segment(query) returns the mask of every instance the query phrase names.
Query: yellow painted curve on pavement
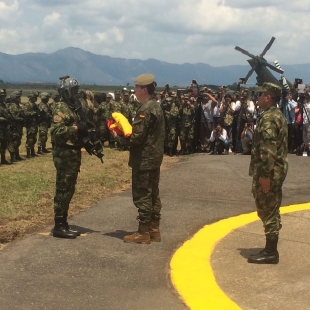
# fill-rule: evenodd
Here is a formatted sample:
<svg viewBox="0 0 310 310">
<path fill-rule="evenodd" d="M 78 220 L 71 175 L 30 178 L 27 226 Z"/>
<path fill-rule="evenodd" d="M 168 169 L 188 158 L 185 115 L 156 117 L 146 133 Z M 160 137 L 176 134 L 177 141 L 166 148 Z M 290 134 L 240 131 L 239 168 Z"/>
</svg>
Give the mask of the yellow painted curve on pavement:
<svg viewBox="0 0 310 310">
<path fill-rule="evenodd" d="M 221 289 L 218 285 L 214 276 L 210 261 L 213 250 L 216 244 L 223 238 L 235 229 L 258 220 L 256 212 L 244 214 L 219 221 L 215 223 L 205 226 L 200 230 L 189 240 L 184 243 L 175 253 L 170 263 L 171 275 L 171 279 L 174 286 L 188 307 L 192 310 L 204 310 L 209 309 L 214 310 L 218 309 L 225 310 L 230 310 L 241 309 L 238 305 L 229 298 Z M 310 210 L 310 203 L 303 203 L 305 204 L 293 205 L 281 208 L 281 214 L 307 210 Z"/>
</svg>

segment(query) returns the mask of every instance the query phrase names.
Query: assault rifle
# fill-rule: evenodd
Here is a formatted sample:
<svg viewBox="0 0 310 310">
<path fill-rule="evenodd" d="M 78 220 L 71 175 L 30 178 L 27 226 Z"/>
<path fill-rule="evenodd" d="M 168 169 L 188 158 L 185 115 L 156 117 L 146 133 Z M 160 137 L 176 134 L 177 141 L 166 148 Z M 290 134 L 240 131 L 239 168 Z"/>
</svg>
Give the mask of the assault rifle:
<svg viewBox="0 0 310 310">
<path fill-rule="evenodd" d="M 80 100 L 76 100 L 76 106 L 75 110 L 76 112 L 80 117 L 81 121 L 86 123 L 88 130 L 88 135 L 80 138 L 82 144 L 85 149 L 90 155 L 94 155 L 98 157 L 100 160 L 102 164 L 103 162 L 103 146 L 101 142 L 98 138 L 96 132 L 95 127 L 90 121 L 85 114 L 82 109 L 82 106 Z"/>
</svg>

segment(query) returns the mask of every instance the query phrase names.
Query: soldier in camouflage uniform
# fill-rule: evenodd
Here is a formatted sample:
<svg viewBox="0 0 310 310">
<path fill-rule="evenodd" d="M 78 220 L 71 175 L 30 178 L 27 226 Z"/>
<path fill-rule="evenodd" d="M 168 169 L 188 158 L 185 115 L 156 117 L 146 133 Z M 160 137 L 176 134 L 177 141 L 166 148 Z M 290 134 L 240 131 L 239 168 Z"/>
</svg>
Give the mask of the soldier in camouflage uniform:
<svg viewBox="0 0 310 310">
<path fill-rule="evenodd" d="M 8 149 L 10 153 L 11 158 L 11 162 L 19 161 L 24 159 L 19 154 L 19 147 L 21 143 L 23 132 L 23 128 L 25 121 L 25 116 L 23 110 L 21 106 L 21 102 L 22 90 L 18 91 L 14 91 L 8 98 L 7 101 L 7 105 L 10 116 L 11 115 L 15 125 L 11 126 L 11 130 L 9 132 L 9 140 Z"/>
<path fill-rule="evenodd" d="M 188 95 L 186 94 L 184 97 L 184 102 L 181 107 L 180 112 L 180 140 L 181 148 L 180 155 L 188 154 L 192 153 L 192 147 L 194 136 L 194 128 L 195 108 L 193 104 L 192 104 Z"/>
<path fill-rule="evenodd" d="M 38 105 L 39 113 L 39 133 L 38 150 L 38 154 L 42 155 L 46 153 L 50 153 L 51 152 L 46 149 L 46 145 L 48 137 L 48 129 L 50 128 L 51 124 L 52 116 L 52 112 L 49 108 L 48 103 L 51 96 L 51 94 L 47 92 L 42 92 L 40 95 L 41 101 Z"/>
<path fill-rule="evenodd" d="M 124 237 L 124 241 L 130 243 L 150 243 L 150 241 L 161 241 L 159 226 L 161 215 L 161 201 L 159 195 L 159 187 L 160 167 L 163 159 L 164 145 L 164 118 L 162 110 L 158 102 L 151 97 L 155 90 L 154 76 L 151 74 L 142 74 L 135 79 L 135 92 L 138 100 L 141 104 L 132 125 L 132 134 L 130 138 L 119 137 L 113 132 L 115 139 L 125 145 L 130 146 L 130 152 L 129 165 L 132 169 L 132 189 L 133 201 L 138 210 L 138 216 L 139 226 L 138 231 L 130 235 Z"/>
<path fill-rule="evenodd" d="M 279 230 L 282 228 L 279 210 L 282 198 L 282 186 L 288 170 L 287 147 L 288 134 L 286 120 L 282 113 L 277 107 L 277 102 L 279 101 L 281 93 L 281 87 L 271 83 L 264 83 L 262 87 L 257 87 L 258 97 L 258 105 L 265 111 L 257 121 L 252 147 L 251 160 L 249 172 L 250 176 L 253 176 L 252 192 L 255 200 L 258 215 L 263 223 L 266 239 L 266 248 L 256 255 L 249 256 L 248 263 L 267 264 L 277 264 L 279 261 L 279 255 L 277 249 Z"/>
<path fill-rule="evenodd" d="M 130 121 L 130 123 L 131 125 L 136 115 L 138 109 L 140 105 L 140 103 L 135 99 L 135 95 L 132 94 L 129 100 L 128 106 L 129 108 L 131 117 L 132 117 Z"/>
<path fill-rule="evenodd" d="M 177 138 L 177 131 L 179 120 L 179 110 L 178 108 L 171 97 L 167 97 L 162 105 L 165 119 L 165 148 L 169 156 L 173 156 L 174 152 L 175 142 Z"/>
<path fill-rule="evenodd" d="M 53 112 L 53 118 L 51 128 L 51 138 L 53 146 L 53 159 L 56 170 L 56 191 L 54 199 L 54 207 L 55 225 L 52 231 L 54 237 L 73 239 L 79 235 L 79 232 L 70 229 L 67 220 L 70 201 L 74 195 L 77 178 L 81 163 L 81 145 L 79 135 L 83 136 L 88 134 L 86 124 L 80 121 L 80 117 L 76 112 L 76 107 L 75 103 L 78 98 L 79 83 L 74 78 L 64 78 L 61 83 L 59 88 L 61 93 L 62 101 L 58 103 Z"/>
<path fill-rule="evenodd" d="M 109 141 L 109 138 L 110 134 L 107 126 L 107 122 L 109 119 L 109 111 L 110 103 L 112 96 L 111 94 L 107 94 L 106 99 L 106 101 L 101 103 L 98 108 L 97 113 L 97 118 L 100 125 L 99 128 L 99 134 L 100 140 L 103 144 L 105 141 Z"/>
<path fill-rule="evenodd" d="M 49 110 L 52 111 L 53 114 L 53 111 L 56 106 L 56 105 L 60 100 L 60 94 L 58 92 L 54 92 L 56 93 L 53 93 L 51 97 L 53 100 L 54 101 L 49 101 L 48 104 Z"/>
<path fill-rule="evenodd" d="M 6 92 L 4 89 L 0 89 L 0 143 L 1 163 L 3 165 L 8 165 L 12 164 L 12 163 L 6 160 L 5 155 L 6 149 L 8 145 L 9 134 L 10 126 L 9 118 L 10 118 L 8 110 L 5 102 L 6 98 Z"/>
<path fill-rule="evenodd" d="M 109 119 L 112 119 L 112 113 L 117 112 L 122 113 L 122 107 L 123 105 L 121 100 L 120 91 L 116 90 L 114 93 L 115 97 L 115 99 L 110 101 L 109 115 Z M 110 148 L 115 148 L 115 141 L 113 136 L 110 131 L 110 142 L 109 144 Z M 120 147 L 119 143 L 118 145 L 118 149 Z"/>
<path fill-rule="evenodd" d="M 28 102 L 23 104 L 23 108 L 26 118 L 27 122 L 26 123 L 26 144 L 27 158 L 35 157 L 36 156 L 34 148 L 37 141 L 39 114 L 38 106 L 36 104 L 37 99 L 39 95 L 39 93 L 34 91 L 30 91 L 28 97 Z"/>
</svg>

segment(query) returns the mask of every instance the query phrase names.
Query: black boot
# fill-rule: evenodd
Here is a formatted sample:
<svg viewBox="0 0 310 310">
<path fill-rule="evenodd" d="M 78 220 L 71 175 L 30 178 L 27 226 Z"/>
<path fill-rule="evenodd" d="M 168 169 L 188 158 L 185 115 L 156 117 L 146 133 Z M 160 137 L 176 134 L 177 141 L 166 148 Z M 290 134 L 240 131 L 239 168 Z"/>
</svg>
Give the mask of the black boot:
<svg viewBox="0 0 310 310">
<path fill-rule="evenodd" d="M 43 144 L 42 147 L 42 152 L 46 154 L 49 153 L 50 153 L 50 151 L 46 149 L 46 144 Z"/>
<path fill-rule="evenodd" d="M 65 223 L 64 218 L 63 216 L 55 216 L 55 225 L 53 229 L 52 228 L 52 233 L 53 237 L 70 239 L 74 239 L 78 236 L 76 234 L 68 230 Z"/>
<path fill-rule="evenodd" d="M 76 236 L 80 236 L 81 233 L 79 231 L 72 229 L 69 225 L 67 221 L 68 214 L 64 214 L 63 218 L 64 220 L 65 226 L 69 232 L 76 234 Z"/>
<path fill-rule="evenodd" d="M 35 152 L 35 150 L 33 146 L 31 149 L 31 157 L 38 157 L 38 156 Z"/>
<path fill-rule="evenodd" d="M 31 152 L 30 148 L 28 148 L 26 149 L 27 153 L 26 157 L 29 158 L 31 158 Z"/>
<path fill-rule="evenodd" d="M 15 155 L 15 152 L 10 152 L 10 162 L 13 163 L 17 162 Z"/>
<path fill-rule="evenodd" d="M 264 249 L 257 254 L 256 255 L 252 255 L 248 258 L 248 262 L 250 263 L 261 264 L 278 264 L 279 260 L 279 254 L 277 250 L 278 236 L 279 235 L 266 235 L 266 244 L 265 249 Z"/>
<path fill-rule="evenodd" d="M 1 156 L 1 164 L 4 165 L 10 165 L 13 163 L 8 161 L 7 161 L 5 157 L 5 153 L 2 153 Z"/>
<path fill-rule="evenodd" d="M 17 161 L 20 161 L 25 159 L 23 158 L 19 155 L 19 149 L 17 148 L 15 152 L 15 157 Z"/>
<path fill-rule="evenodd" d="M 41 155 L 45 155 L 44 154 L 42 151 L 41 147 L 38 147 L 38 151 L 37 154 Z"/>
<path fill-rule="evenodd" d="M 171 147 L 169 147 L 168 151 L 168 155 L 171 157 L 173 157 L 173 148 Z"/>
</svg>

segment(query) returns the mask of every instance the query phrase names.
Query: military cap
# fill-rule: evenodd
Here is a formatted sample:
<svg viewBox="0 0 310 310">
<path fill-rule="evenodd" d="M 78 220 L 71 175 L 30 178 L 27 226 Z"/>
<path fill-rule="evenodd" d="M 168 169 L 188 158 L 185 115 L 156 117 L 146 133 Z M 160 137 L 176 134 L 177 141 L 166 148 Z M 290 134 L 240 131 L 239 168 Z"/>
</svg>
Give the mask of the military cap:
<svg viewBox="0 0 310 310">
<path fill-rule="evenodd" d="M 116 90 L 115 89 L 114 94 L 120 94 L 122 93 L 118 90 Z"/>
<path fill-rule="evenodd" d="M 43 92 L 40 94 L 40 98 L 43 99 L 49 99 L 51 96 L 51 94 L 47 92 Z"/>
<path fill-rule="evenodd" d="M 0 97 L 1 95 L 4 96 L 2 95 L 6 96 L 6 90 L 4 89 L 0 89 Z"/>
<path fill-rule="evenodd" d="M 112 94 L 109 93 L 105 96 L 108 98 L 112 98 Z"/>
<path fill-rule="evenodd" d="M 154 83 L 154 75 L 150 74 L 143 74 L 139 75 L 139 76 L 135 78 L 134 83 L 135 85 L 144 86 L 149 85 L 153 83 Z"/>
<path fill-rule="evenodd" d="M 258 92 L 262 92 L 270 94 L 272 96 L 276 97 L 280 97 L 281 95 L 281 90 L 282 90 L 281 86 L 278 85 L 273 83 L 268 82 L 264 82 L 262 86 L 259 86 L 255 88 L 255 90 L 258 94 Z"/>
<path fill-rule="evenodd" d="M 125 96 L 129 96 L 129 92 L 127 91 L 125 91 L 123 95 Z"/>
<path fill-rule="evenodd" d="M 28 97 L 38 97 L 39 95 L 39 93 L 35 91 L 30 91 L 28 95 Z"/>
</svg>

